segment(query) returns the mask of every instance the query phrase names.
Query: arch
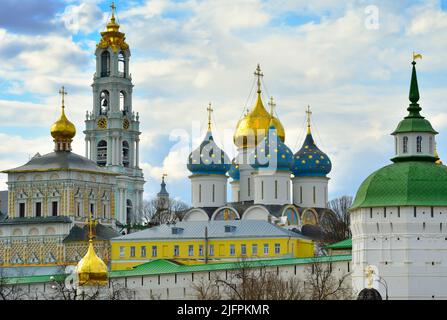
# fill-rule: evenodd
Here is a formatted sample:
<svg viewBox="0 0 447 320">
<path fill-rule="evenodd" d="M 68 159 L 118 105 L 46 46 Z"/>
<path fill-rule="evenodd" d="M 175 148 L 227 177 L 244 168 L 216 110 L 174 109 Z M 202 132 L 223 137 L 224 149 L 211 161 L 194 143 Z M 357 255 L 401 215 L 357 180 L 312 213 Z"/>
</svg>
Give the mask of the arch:
<svg viewBox="0 0 447 320">
<path fill-rule="evenodd" d="M 301 220 L 303 225 L 307 225 L 308 224 L 313 225 L 317 225 L 318 223 L 318 215 L 314 208 L 307 208 L 302 212 L 301 216 Z"/>
<path fill-rule="evenodd" d="M 128 225 L 132 222 L 133 214 L 133 205 L 131 200 L 129 199 L 127 199 L 126 202 L 126 222 Z"/>
<path fill-rule="evenodd" d="M 129 153 L 130 149 L 129 144 L 127 141 L 123 141 L 122 146 L 122 152 L 123 166 L 125 167 L 129 167 L 130 162 L 129 159 Z"/>
<path fill-rule="evenodd" d="M 19 228 L 15 228 L 12 233 L 13 236 L 22 236 L 23 234 L 22 230 Z"/>
<path fill-rule="evenodd" d="M 26 176 L 24 175 L 20 175 L 17 179 L 17 181 L 25 181 L 26 180 Z"/>
<path fill-rule="evenodd" d="M 212 214 L 211 220 L 240 220 L 240 215 L 234 208 L 227 206 L 219 208 Z"/>
<path fill-rule="evenodd" d="M 33 228 L 29 230 L 29 235 L 32 236 L 38 236 L 39 234 L 39 230 L 37 228 Z"/>
<path fill-rule="evenodd" d="M 126 76 L 127 66 L 126 65 L 126 57 L 124 52 L 122 50 L 118 55 L 118 70 L 119 76 L 125 78 Z"/>
<path fill-rule="evenodd" d="M 287 225 L 300 226 L 301 224 L 301 220 L 299 214 L 299 213 L 296 208 L 292 205 L 288 205 L 290 206 L 285 207 L 282 213 L 282 216 L 287 217 Z"/>
<path fill-rule="evenodd" d="M 99 109 L 100 115 L 107 115 L 107 114 L 110 109 L 110 93 L 106 90 L 105 90 L 101 92 L 99 98 L 100 96 L 100 111 Z"/>
<path fill-rule="evenodd" d="M 33 180 L 36 181 L 42 181 L 43 180 L 43 176 L 40 174 L 38 174 L 34 176 Z"/>
<path fill-rule="evenodd" d="M 242 216 L 242 220 L 263 220 L 268 221 L 270 213 L 268 211 L 264 206 L 258 205 L 253 205 L 245 210 Z"/>
<path fill-rule="evenodd" d="M 106 49 L 101 55 L 101 77 L 109 77 L 110 75 L 110 54 Z"/>
<path fill-rule="evenodd" d="M 104 140 L 102 140 L 98 142 L 97 149 L 97 165 L 100 166 L 105 166 L 107 163 L 107 142 Z"/>
<path fill-rule="evenodd" d="M 405 136 L 403 138 L 403 153 L 408 153 L 408 138 L 409 137 Z"/>
<path fill-rule="evenodd" d="M 50 180 L 55 181 L 53 180 L 58 180 L 59 179 L 59 175 L 55 173 L 56 174 L 52 174 L 50 177 Z"/>
<path fill-rule="evenodd" d="M 422 136 L 417 136 L 416 141 L 416 151 L 417 153 L 421 153 L 422 151 Z"/>
<path fill-rule="evenodd" d="M 47 227 L 45 231 L 45 235 L 55 235 L 56 233 L 55 229 L 52 227 Z"/>
<path fill-rule="evenodd" d="M 209 217 L 207 213 L 203 210 L 199 208 L 194 208 L 187 212 L 183 218 L 182 221 L 209 221 Z"/>
</svg>

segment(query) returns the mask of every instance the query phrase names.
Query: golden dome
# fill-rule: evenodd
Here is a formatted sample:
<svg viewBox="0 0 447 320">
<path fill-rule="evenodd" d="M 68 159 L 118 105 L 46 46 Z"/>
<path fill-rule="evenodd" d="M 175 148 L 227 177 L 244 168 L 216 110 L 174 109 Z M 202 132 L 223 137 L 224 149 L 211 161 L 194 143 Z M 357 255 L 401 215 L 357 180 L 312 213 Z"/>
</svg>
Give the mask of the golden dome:
<svg viewBox="0 0 447 320">
<path fill-rule="evenodd" d="M 284 143 L 285 139 L 285 130 L 279 119 L 271 115 L 265 108 L 262 101 L 260 89 L 258 91 L 257 100 L 255 105 L 251 112 L 250 112 L 238 122 L 234 136 L 234 142 L 236 146 L 240 148 L 255 147 L 264 137 L 267 132 L 270 125 L 270 120 L 274 124 L 280 138 Z"/>
<path fill-rule="evenodd" d="M 116 7 L 115 7 L 114 2 L 111 7 L 112 9 L 112 16 L 110 22 L 107 24 L 105 32 L 101 32 L 102 39 L 98 45 L 98 48 L 104 49 L 110 46 L 114 52 L 118 52 L 119 49 L 123 50 L 127 50 L 129 47 L 125 40 L 125 34 L 119 31 L 120 25 L 116 22 L 115 15 L 115 11 Z"/>
<path fill-rule="evenodd" d="M 87 253 L 79 262 L 77 266 L 76 271 L 79 281 L 79 285 L 81 286 L 88 285 L 86 286 L 104 285 L 108 285 L 108 270 L 107 266 L 96 254 L 93 245 L 93 241 L 94 240 L 90 239 Z"/>
<path fill-rule="evenodd" d="M 441 159 L 440 160 L 439 155 L 437 151 L 437 149 L 435 146 L 435 154 L 434 154 L 437 159 L 438 157 L 438 159 L 435 163 L 438 165 L 443 165 L 443 163 Z"/>
<path fill-rule="evenodd" d="M 51 128 L 51 134 L 55 141 L 71 141 L 76 134 L 76 129 L 73 123 L 70 122 L 67 118 L 64 111 L 65 107 L 64 102 L 64 98 L 66 94 L 64 86 L 59 93 L 60 93 L 62 97 L 62 113 L 58 121 L 53 124 Z"/>
</svg>

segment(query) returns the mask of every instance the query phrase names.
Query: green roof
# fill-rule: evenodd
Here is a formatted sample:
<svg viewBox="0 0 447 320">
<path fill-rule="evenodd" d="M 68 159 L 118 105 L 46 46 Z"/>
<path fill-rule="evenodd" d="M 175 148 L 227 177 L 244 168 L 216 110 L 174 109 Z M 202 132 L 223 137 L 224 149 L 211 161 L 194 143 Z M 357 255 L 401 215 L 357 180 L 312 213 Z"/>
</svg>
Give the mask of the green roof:
<svg viewBox="0 0 447 320">
<path fill-rule="evenodd" d="M 439 133 L 438 132 L 434 130 L 430 122 L 423 117 L 421 116 L 419 117 L 406 117 L 399 123 L 397 128 L 396 129 L 392 134 L 402 133 L 417 132 L 427 132 L 435 134 Z"/>
<path fill-rule="evenodd" d="M 155 260 L 150 262 L 139 265 L 130 270 L 111 271 L 109 275 L 110 278 L 134 276 L 138 276 L 158 274 L 165 274 L 176 273 L 209 271 L 224 270 L 228 270 L 240 268 L 241 264 L 237 262 L 216 263 L 192 265 L 182 265 L 166 260 Z M 306 264 L 314 262 L 323 262 L 350 261 L 352 257 L 349 255 L 338 255 L 336 256 L 326 256 L 302 258 L 291 258 L 277 259 L 244 261 L 244 265 L 251 267 L 262 267 L 260 266 L 271 267 L 289 265 L 293 265 Z"/>
<path fill-rule="evenodd" d="M 51 277 L 54 277 L 55 280 L 60 281 L 64 279 L 65 279 L 66 275 L 62 274 L 57 274 L 55 275 L 45 275 L 16 277 L 12 277 L 4 278 L 5 283 L 8 284 L 26 284 L 43 283 L 47 283 L 51 281 Z"/>
<path fill-rule="evenodd" d="M 352 249 L 352 239 L 348 239 L 328 245 L 324 248 L 331 249 Z"/>
<path fill-rule="evenodd" d="M 353 204 L 350 210 L 365 207 L 406 206 L 447 206 L 447 167 L 430 162 L 416 161 L 410 161 L 406 162 L 399 162 L 386 166 L 371 174 L 361 185 L 358 190 Z"/>
</svg>

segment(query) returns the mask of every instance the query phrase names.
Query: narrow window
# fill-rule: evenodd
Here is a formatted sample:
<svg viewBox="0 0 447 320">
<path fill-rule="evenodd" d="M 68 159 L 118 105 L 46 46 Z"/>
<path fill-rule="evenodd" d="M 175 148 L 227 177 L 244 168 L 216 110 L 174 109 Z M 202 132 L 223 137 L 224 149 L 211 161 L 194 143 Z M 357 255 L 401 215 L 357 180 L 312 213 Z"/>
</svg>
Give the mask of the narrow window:
<svg viewBox="0 0 447 320">
<path fill-rule="evenodd" d="M 23 218 L 24 216 L 25 218 L 25 203 L 20 203 L 19 206 L 19 217 Z"/>
<path fill-rule="evenodd" d="M 80 212 L 81 206 L 80 202 L 77 202 L 77 211 L 76 209 L 77 213 L 78 218 L 80 216 Z"/>
<path fill-rule="evenodd" d="M 108 77 L 110 74 L 110 54 L 108 51 L 104 51 L 101 55 L 101 77 Z"/>
<path fill-rule="evenodd" d="M 120 256 L 121 258 L 125 256 L 125 247 L 121 246 L 120 249 Z"/>
<path fill-rule="evenodd" d="M 130 249 L 130 257 L 135 257 L 135 246 L 131 246 Z"/>
<path fill-rule="evenodd" d="M 142 246 L 141 249 L 141 250 L 140 254 L 142 258 L 145 258 L 146 256 L 146 246 Z"/>
<path fill-rule="evenodd" d="M 314 185 L 313 190 L 313 202 L 315 205 L 316 201 L 316 188 Z"/>
<path fill-rule="evenodd" d="M 241 255 L 246 255 L 246 244 L 241 244 Z"/>
<path fill-rule="evenodd" d="M 102 140 L 98 143 L 97 148 L 97 165 L 102 167 L 107 165 L 107 142 L 103 140 Z"/>
<path fill-rule="evenodd" d="M 201 203 L 202 193 L 202 187 L 200 183 L 199 185 L 199 203 Z"/>
<path fill-rule="evenodd" d="M 41 211 L 42 206 L 40 205 L 43 203 L 39 202 L 36 202 L 35 207 L 35 213 L 36 217 L 40 217 L 42 216 Z"/>
<path fill-rule="evenodd" d="M 188 255 L 190 256 L 194 256 L 194 247 L 193 245 L 189 245 L 188 248 Z"/>
<path fill-rule="evenodd" d="M 251 190 L 250 186 L 251 188 L 250 183 L 250 178 L 248 178 L 248 197 L 250 197 Z"/>
<path fill-rule="evenodd" d="M 431 207 L 431 216 L 433 219 L 434 215 L 434 209 L 435 208 Z"/>
<path fill-rule="evenodd" d="M 416 140 L 416 145 L 417 143 L 416 150 L 417 148 L 417 153 L 421 153 L 422 151 L 422 136 L 418 136 Z"/>
<path fill-rule="evenodd" d="M 264 197 L 264 181 L 261 181 L 261 198 L 263 201 Z"/>
<path fill-rule="evenodd" d="M 122 156 L 123 166 L 127 168 L 130 164 L 129 151 L 130 149 L 129 144 L 127 141 L 123 141 L 122 146 Z"/>
<path fill-rule="evenodd" d="M 230 255 L 233 256 L 235 255 L 235 245 L 234 244 L 230 244 Z"/>
<path fill-rule="evenodd" d="M 400 218 L 400 207 L 396 208 L 398 209 L 398 218 Z"/>
<path fill-rule="evenodd" d="M 280 254 L 280 245 L 281 244 L 277 243 L 275 245 L 275 253 L 276 255 Z"/>
<path fill-rule="evenodd" d="M 403 154 L 408 153 L 408 138 L 409 137 L 405 136 L 403 138 L 403 153 L 405 153 Z"/>
<path fill-rule="evenodd" d="M 94 204 L 90 204 L 90 212 L 93 216 L 94 214 L 94 210 L 95 212 L 94 208 L 95 210 Z"/>
<path fill-rule="evenodd" d="M 386 213 L 387 215 L 386 208 L 386 207 L 384 207 L 384 218 L 386 218 Z"/>
<path fill-rule="evenodd" d="M 52 204 L 52 216 L 58 216 L 58 203 L 57 201 L 53 201 Z"/>
<path fill-rule="evenodd" d="M 212 201 L 215 202 L 215 186 L 213 183 L 212 190 Z"/>
<path fill-rule="evenodd" d="M 124 78 L 125 76 L 126 78 L 126 69 L 125 56 L 123 52 L 120 52 L 118 56 L 118 68 L 119 76 Z"/>
<path fill-rule="evenodd" d="M 374 209 L 370 208 L 370 217 L 372 220 L 373 216 L 373 210 Z"/>
<path fill-rule="evenodd" d="M 203 245 L 199 245 L 199 256 L 203 256 L 204 254 L 203 249 L 204 249 Z"/>
<path fill-rule="evenodd" d="M 268 255 L 269 253 L 269 244 L 264 244 L 264 255 Z"/>
<path fill-rule="evenodd" d="M 157 246 L 152 246 L 152 257 L 157 257 Z"/>
<path fill-rule="evenodd" d="M 176 245 L 174 247 L 174 255 L 175 257 L 179 256 L 179 247 L 180 246 Z"/>
<path fill-rule="evenodd" d="M 278 197 L 278 182 L 279 181 L 275 180 L 275 199 L 279 198 Z"/>
<path fill-rule="evenodd" d="M 300 203 L 302 203 L 302 199 L 303 195 L 302 190 L 303 192 L 302 187 L 301 185 L 300 188 Z"/>
<path fill-rule="evenodd" d="M 210 256 L 214 256 L 214 245 L 209 245 L 209 254 Z"/>
<path fill-rule="evenodd" d="M 257 255 L 258 253 L 258 249 L 257 244 L 252 244 L 252 255 Z"/>
<path fill-rule="evenodd" d="M 417 210 L 415 206 L 414 208 L 414 216 L 416 219 L 417 215 Z"/>
</svg>

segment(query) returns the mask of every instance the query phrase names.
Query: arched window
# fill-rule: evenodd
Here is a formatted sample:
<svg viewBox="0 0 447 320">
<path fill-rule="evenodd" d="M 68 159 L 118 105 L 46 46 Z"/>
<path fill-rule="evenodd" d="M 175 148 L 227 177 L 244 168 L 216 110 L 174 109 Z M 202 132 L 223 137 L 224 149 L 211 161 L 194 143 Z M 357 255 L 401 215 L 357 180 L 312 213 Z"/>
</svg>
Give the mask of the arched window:
<svg viewBox="0 0 447 320">
<path fill-rule="evenodd" d="M 433 137 L 430 136 L 429 139 L 429 153 L 432 154 L 434 153 L 433 148 Z"/>
<path fill-rule="evenodd" d="M 122 111 L 124 115 L 125 114 L 127 113 L 126 100 L 126 96 L 124 92 L 122 90 L 120 93 L 120 111 Z"/>
<path fill-rule="evenodd" d="M 129 167 L 129 143 L 127 141 L 123 141 L 123 147 L 122 145 L 123 155 L 123 166 L 125 167 Z"/>
<path fill-rule="evenodd" d="M 409 137 L 405 136 L 403 138 L 403 153 L 408 153 L 408 138 Z"/>
<path fill-rule="evenodd" d="M 105 166 L 107 163 L 107 142 L 103 140 L 102 140 L 98 143 L 97 148 L 97 162 L 98 166 Z"/>
<path fill-rule="evenodd" d="M 126 76 L 126 65 L 125 56 L 123 52 L 120 52 L 118 56 L 118 68 L 119 76 L 125 78 Z"/>
<path fill-rule="evenodd" d="M 110 103 L 109 102 L 109 92 L 107 91 L 102 91 L 100 95 L 100 115 L 107 115 L 107 114 L 109 110 Z"/>
<path fill-rule="evenodd" d="M 104 51 L 101 55 L 101 77 L 106 77 L 110 76 L 110 54 L 108 51 Z"/>
<path fill-rule="evenodd" d="M 126 221 L 128 225 L 132 222 L 133 208 L 132 201 L 128 199 L 127 198 L 126 205 Z"/>
<path fill-rule="evenodd" d="M 416 145 L 417 153 L 421 153 L 422 151 L 422 136 L 418 136 L 416 140 L 417 146 Z"/>
</svg>

